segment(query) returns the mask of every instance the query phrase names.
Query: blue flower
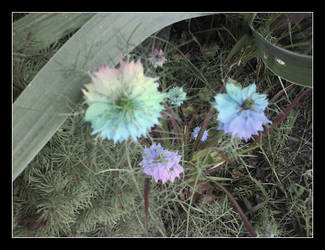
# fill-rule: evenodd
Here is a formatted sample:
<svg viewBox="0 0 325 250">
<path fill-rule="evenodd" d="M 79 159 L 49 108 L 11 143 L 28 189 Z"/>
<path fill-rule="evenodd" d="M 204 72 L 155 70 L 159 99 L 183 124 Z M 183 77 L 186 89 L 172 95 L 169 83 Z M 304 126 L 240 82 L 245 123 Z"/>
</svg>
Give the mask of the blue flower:
<svg viewBox="0 0 325 250">
<path fill-rule="evenodd" d="M 200 127 L 197 127 L 193 130 L 192 135 L 196 140 L 201 129 Z M 207 130 L 205 130 L 201 139 L 201 141 L 205 141 L 207 139 L 208 135 L 208 134 Z"/>
<path fill-rule="evenodd" d="M 166 150 L 159 144 L 154 144 L 148 148 L 146 147 L 142 155 L 144 159 L 138 164 L 144 168 L 144 172 L 145 174 L 153 176 L 155 181 L 157 182 L 161 180 L 163 184 L 167 182 L 167 179 L 174 183 L 175 178 L 180 177 L 180 173 L 184 171 L 183 167 L 179 163 L 181 156 L 176 152 Z"/>
<path fill-rule="evenodd" d="M 266 118 L 264 114 L 264 110 L 268 104 L 268 101 L 265 94 L 256 94 L 256 85 L 254 83 L 242 89 L 242 88 L 231 83 L 227 83 L 226 86 L 227 94 L 217 94 L 215 97 L 215 102 L 212 103 L 219 113 L 217 119 L 219 123 L 218 129 L 222 130 L 226 133 L 232 134 L 232 138 L 236 137 L 243 138 L 247 141 L 253 134 L 257 135 L 259 131 L 263 131 L 262 123 L 263 124 L 272 122 Z"/>
<path fill-rule="evenodd" d="M 153 78 L 145 76 L 143 72 L 143 67 L 140 61 L 127 63 L 121 59 L 119 69 L 111 68 L 107 66 L 101 66 L 98 72 L 92 73 L 92 82 L 85 85 L 86 91 L 84 88 L 82 91 L 88 106 L 84 120 L 91 123 L 93 129 L 92 134 L 100 133 L 102 138 L 113 139 L 114 143 L 126 140 L 130 137 L 136 141 L 138 137 L 145 135 L 146 131 L 156 124 L 159 124 L 158 118 L 160 117 L 164 106 L 160 104 L 166 96 L 166 94 L 159 92 L 157 82 L 158 78 Z"/>
</svg>

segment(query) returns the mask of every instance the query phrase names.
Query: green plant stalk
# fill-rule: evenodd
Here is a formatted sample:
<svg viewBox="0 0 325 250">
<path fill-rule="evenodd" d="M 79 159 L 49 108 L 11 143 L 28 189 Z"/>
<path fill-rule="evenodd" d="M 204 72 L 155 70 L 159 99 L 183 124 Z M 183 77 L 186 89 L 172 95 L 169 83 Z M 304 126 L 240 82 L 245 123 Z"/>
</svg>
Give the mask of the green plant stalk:
<svg viewBox="0 0 325 250">
<path fill-rule="evenodd" d="M 169 121 L 167 117 L 163 119 L 162 118 L 161 126 L 160 130 L 163 131 L 169 131 L 168 124 Z M 162 140 L 161 138 L 160 142 L 161 144 L 164 148 L 168 148 L 171 143 L 171 141 L 169 140 Z M 160 138 L 164 137 L 163 136 L 163 134 L 161 131 L 159 134 Z"/>
<path fill-rule="evenodd" d="M 248 26 L 251 25 L 257 14 L 258 13 L 251 13 L 247 14 L 244 14 L 245 25 L 248 24 Z M 246 27 L 248 28 L 247 25 Z"/>
<path fill-rule="evenodd" d="M 200 174 L 197 174 L 193 188 L 193 191 L 191 195 L 190 201 L 187 212 L 187 216 L 186 229 L 186 237 L 188 237 L 189 227 L 189 220 L 191 207 L 195 191 L 197 184 Z"/>
<path fill-rule="evenodd" d="M 257 144 L 255 145 L 251 145 L 247 148 L 241 151 L 235 156 L 232 158 L 228 159 L 230 162 L 235 159 L 238 155 L 242 155 L 257 148 L 261 146 L 261 144 Z M 222 159 L 216 162 L 215 166 L 214 166 L 208 170 L 212 171 L 211 170 L 213 169 L 222 167 L 227 160 L 227 159 L 222 158 L 224 159 Z"/>
<path fill-rule="evenodd" d="M 227 62 L 237 54 L 250 43 L 252 39 L 246 32 L 236 43 L 235 45 L 229 53 L 226 59 L 225 58 L 225 63 Z"/>
<path fill-rule="evenodd" d="M 151 180 L 150 178 L 146 178 L 145 180 L 144 189 L 144 203 L 145 215 L 145 219 L 147 235 L 148 237 L 148 212 L 149 202 L 150 186 L 150 180 Z"/>
<path fill-rule="evenodd" d="M 138 185 L 135 177 L 134 174 L 130 158 L 129 154 L 129 150 L 127 145 L 128 141 L 125 141 L 125 147 L 127 160 L 130 170 L 133 181 L 135 185 L 140 196 L 142 196 L 142 194 Z"/>
</svg>

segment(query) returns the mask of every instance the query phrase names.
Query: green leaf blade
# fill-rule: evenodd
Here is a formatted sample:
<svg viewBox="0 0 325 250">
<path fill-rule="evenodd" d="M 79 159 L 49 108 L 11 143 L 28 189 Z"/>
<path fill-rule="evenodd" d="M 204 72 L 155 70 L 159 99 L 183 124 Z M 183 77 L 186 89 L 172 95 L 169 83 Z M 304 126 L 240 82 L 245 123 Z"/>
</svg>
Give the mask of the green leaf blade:
<svg viewBox="0 0 325 250">
<path fill-rule="evenodd" d="M 250 26 L 252 33 L 256 40 L 257 45 L 260 52 L 260 55 L 264 63 L 273 73 L 286 80 L 293 83 L 306 87 L 312 87 L 312 57 L 310 56 L 302 55 L 279 47 L 272 44 L 265 39 L 251 26 Z"/>
<path fill-rule="evenodd" d="M 20 19 L 13 24 L 13 35 L 15 39 L 13 41 L 13 50 L 16 52 L 22 51 L 28 54 L 34 54 L 45 48 L 49 47 L 50 45 L 71 32 L 79 28 L 95 15 L 94 13 L 31 13 Z M 28 42 L 30 46 L 26 46 Z"/>
</svg>

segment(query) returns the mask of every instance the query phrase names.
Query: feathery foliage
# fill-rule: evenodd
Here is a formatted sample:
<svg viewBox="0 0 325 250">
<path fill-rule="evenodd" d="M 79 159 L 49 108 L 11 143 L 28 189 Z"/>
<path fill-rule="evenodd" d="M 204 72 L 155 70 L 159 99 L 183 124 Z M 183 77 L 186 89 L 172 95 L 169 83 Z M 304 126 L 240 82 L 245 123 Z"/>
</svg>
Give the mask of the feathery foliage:
<svg viewBox="0 0 325 250">
<path fill-rule="evenodd" d="M 208 16 L 176 23 L 147 39 L 127 56 L 129 60 L 142 59 L 146 76 L 159 77 L 159 91 L 166 93 L 173 88 L 182 88 L 187 97 L 180 106 L 165 103 L 158 124 L 150 129 L 145 137 L 136 141 L 126 140 L 121 144 L 92 134 L 91 124 L 84 122 L 86 103 L 82 102 L 76 106 L 62 126 L 23 172 L 13 183 L 13 236 L 18 237 L 247 237 L 251 236 L 242 218 L 220 185 L 226 188 L 236 200 L 258 237 L 313 237 L 312 190 L 313 177 L 312 170 L 312 97 L 309 92 L 294 106 L 283 121 L 279 123 L 255 145 L 258 135 L 252 137 L 248 142 L 235 138 L 218 130 L 218 112 L 212 109 L 210 103 L 216 94 L 225 92 L 225 82 L 240 83 L 245 87 L 255 81 L 257 92 L 268 96 L 269 104 L 265 110 L 265 116 L 273 122 L 304 90 L 301 86 L 293 85 L 270 72 L 256 55 L 252 44 L 244 47 L 230 58 L 229 54 L 242 35 L 243 15 L 228 13 Z M 184 168 L 184 172 L 172 182 L 154 182 L 152 177 L 148 194 L 148 206 L 144 201 L 145 175 L 140 164 L 145 147 L 154 143 L 160 143 L 163 148 L 181 155 L 180 165 Z M 272 36 L 279 37 L 278 29 L 287 30 L 287 36 L 282 37 L 282 46 L 308 54 L 308 50 L 299 45 L 299 33 L 308 36 L 307 14 L 303 19 L 284 14 L 263 14 L 256 14 L 255 24 L 263 36 L 273 41 Z M 35 55 L 27 56 L 14 54 L 14 91 L 20 92 L 41 68 Z M 148 59 L 156 48 L 163 51 L 166 58 L 162 67 L 153 67 Z M 201 132 L 194 138 L 192 134 L 195 127 L 202 127 Z M 205 128 L 209 131 L 208 137 L 201 141 Z M 57 49 L 56 45 L 48 49 L 53 54 Z M 40 58 L 48 58 L 40 52 Z"/>
</svg>

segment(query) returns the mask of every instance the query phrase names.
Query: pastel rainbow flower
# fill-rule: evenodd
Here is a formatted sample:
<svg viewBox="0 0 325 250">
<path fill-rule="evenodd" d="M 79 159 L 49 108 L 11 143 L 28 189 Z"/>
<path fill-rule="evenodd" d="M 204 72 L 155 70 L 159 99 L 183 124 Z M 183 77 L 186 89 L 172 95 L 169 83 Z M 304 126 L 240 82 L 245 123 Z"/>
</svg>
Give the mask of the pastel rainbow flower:
<svg viewBox="0 0 325 250">
<path fill-rule="evenodd" d="M 136 62 L 132 61 L 129 63 L 120 59 L 120 66 L 118 69 L 107 66 L 100 66 L 99 71 L 92 73 L 91 78 L 92 82 L 85 85 L 85 89 L 82 89 L 84 96 L 88 106 L 84 119 L 86 122 L 90 122 L 93 129 L 92 134 L 100 133 L 102 139 L 112 139 L 114 143 L 123 141 L 128 139 L 129 137 L 136 141 L 138 137 L 145 135 L 147 131 L 153 126 L 159 123 L 158 119 L 161 115 L 163 108 L 161 104 L 167 95 L 158 91 L 158 87 L 157 78 L 148 77 L 144 75 L 143 66 L 139 58 Z"/>
</svg>

